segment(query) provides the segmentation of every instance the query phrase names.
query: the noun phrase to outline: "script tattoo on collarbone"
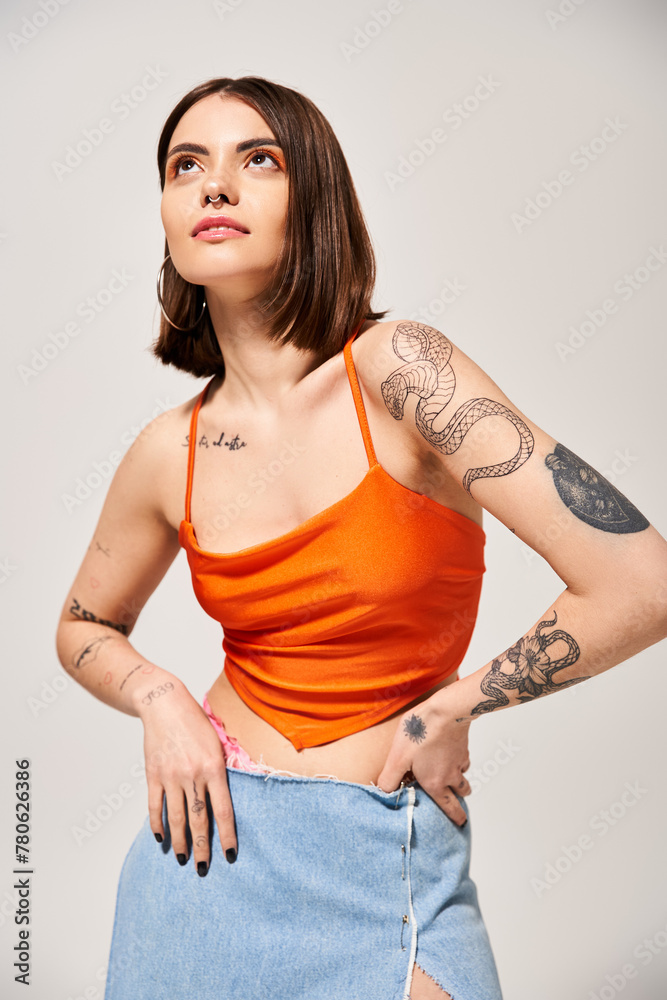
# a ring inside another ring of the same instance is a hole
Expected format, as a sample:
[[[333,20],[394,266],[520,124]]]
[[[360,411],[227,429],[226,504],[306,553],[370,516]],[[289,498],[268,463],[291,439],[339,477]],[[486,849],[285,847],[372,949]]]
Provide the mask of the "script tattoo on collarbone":
[[[580,655],[580,649],[574,638],[561,628],[544,635],[544,630],[556,624],[558,615],[554,609],[552,619],[540,621],[532,635],[521,638],[501,656],[494,659],[491,667],[480,683],[481,692],[490,699],[481,702],[471,710],[471,716],[480,715],[510,705],[505,690],[517,692],[516,700],[520,703],[532,700],[545,694],[571,686],[587,679],[583,676],[557,683],[553,679],[554,675],[577,661]],[[552,660],[548,650],[550,646],[561,639],[568,648],[561,657]],[[509,666],[510,672],[502,666]]]
[[[456,451],[474,424],[487,416],[502,416],[516,427],[520,439],[518,451],[511,459],[492,465],[466,470],[462,483],[469,494],[471,485],[477,479],[507,475],[523,465],[533,451],[534,439],[530,429],[510,408],[497,401],[482,397],[468,400],[459,407],[442,430],[434,430],[433,424],[450,403],[456,387],[456,377],[450,362],[453,346],[443,334],[431,327],[417,323],[400,323],[395,329],[392,340],[394,352],[406,362],[388,377],[381,385],[384,402],[391,415],[398,420],[403,418],[405,401],[410,392],[420,397],[415,414],[416,425],[423,437],[434,447],[447,456]]]
[[[217,441],[213,440],[209,442],[207,435],[202,434],[196,442],[197,447],[225,447],[232,451],[240,450],[241,448],[246,446],[247,442],[241,441],[238,433],[235,437],[228,440],[223,440],[226,432],[222,431]],[[188,448],[189,444],[189,434],[186,434],[183,446]]]
[[[558,442],[552,453],[546,456],[545,464],[552,473],[555,487],[561,500],[576,517],[594,528],[613,533],[633,533],[646,529],[650,523],[638,509],[618,490],[599,473],[563,445]]]

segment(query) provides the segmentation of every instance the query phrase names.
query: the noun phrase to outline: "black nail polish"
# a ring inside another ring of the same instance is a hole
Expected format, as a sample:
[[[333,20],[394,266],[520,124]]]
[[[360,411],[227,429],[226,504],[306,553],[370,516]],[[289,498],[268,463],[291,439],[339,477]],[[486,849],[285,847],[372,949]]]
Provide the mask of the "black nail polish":
[[[230,864],[235,862],[237,855],[236,849],[232,848],[226,849],[225,855],[226,859]]]
[[[179,865],[183,866],[186,865],[187,861],[187,856],[184,854],[179,854],[178,853],[177,858]]]
[[[200,877],[206,876],[208,869],[208,864],[204,861],[200,861],[197,865],[197,872]]]
[[[158,843],[162,843],[163,839],[162,835],[158,833],[154,833],[155,838]]]
[[[466,826],[468,822],[468,819],[466,819],[461,825],[462,828]]]

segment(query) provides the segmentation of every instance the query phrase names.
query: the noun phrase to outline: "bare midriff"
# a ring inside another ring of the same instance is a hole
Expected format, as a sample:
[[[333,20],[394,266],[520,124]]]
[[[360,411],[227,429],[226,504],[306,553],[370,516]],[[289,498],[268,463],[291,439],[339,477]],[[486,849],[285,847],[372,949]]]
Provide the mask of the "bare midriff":
[[[245,704],[222,671],[208,693],[208,702],[214,714],[221,720],[228,735],[235,738],[253,761],[308,777],[331,775],[341,780],[363,784],[376,784],[385,764],[401,717],[441,688],[456,681],[458,672],[448,677],[429,691],[421,695],[386,719],[358,732],[322,745],[296,750],[291,742]]]

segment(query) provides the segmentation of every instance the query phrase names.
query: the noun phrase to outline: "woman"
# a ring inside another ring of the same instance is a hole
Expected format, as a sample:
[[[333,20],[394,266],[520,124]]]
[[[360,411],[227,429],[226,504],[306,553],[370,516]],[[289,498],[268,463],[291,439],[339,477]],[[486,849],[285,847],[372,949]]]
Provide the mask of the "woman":
[[[119,886],[106,1000],[228,997],[498,1000],[501,995],[495,964],[469,872],[468,729],[480,715],[542,696],[608,669],[667,635],[667,544],[636,508],[600,475],[520,413],[492,380],[439,331],[371,311],[375,261],[345,160],[327,121],[305,96],[260,78],[210,80],[184,96],[165,123],[158,149],[166,248],[159,289],[164,316],[154,352],[162,361],[209,380],[201,394],[152,423],[134,442],[114,476],[94,537],[63,608],[57,642],[61,662],[94,696],[143,721],[150,815],[126,858]],[[484,566],[483,507],[548,560],[567,588],[512,647],[455,685],[475,621]],[[224,668],[200,706],[179,678],[139,654],[127,640],[138,614],[183,546],[203,609],[224,625]]]

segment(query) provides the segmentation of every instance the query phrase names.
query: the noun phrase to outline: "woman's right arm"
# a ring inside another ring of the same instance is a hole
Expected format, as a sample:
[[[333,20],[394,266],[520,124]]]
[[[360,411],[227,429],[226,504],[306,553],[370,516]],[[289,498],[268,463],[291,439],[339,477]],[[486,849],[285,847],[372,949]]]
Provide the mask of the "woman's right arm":
[[[178,677],[139,653],[128,640],[140,612],[180,550],[177,532],[166,519],[164,499],[169,489],[169,475],[180,481],[173,463],[183,437],[175,410],[149,423],[133,443],[113,476],[95,532],[64,604],[56,635],[57,654],[64,669],[94,696],[120,711],[140,718],[143,724],[150,820],[153,833],[163,839],[162,807],[166,796],[172,847],[181,864],[187,862],[186,816],[191,829],[194,861],[199,874],[206,874],[210,855],[206,792],[218,826],[223,853],[232,861],[237,848],[232,806],[227,784],[225,760],[220,741],[203,709]]]

